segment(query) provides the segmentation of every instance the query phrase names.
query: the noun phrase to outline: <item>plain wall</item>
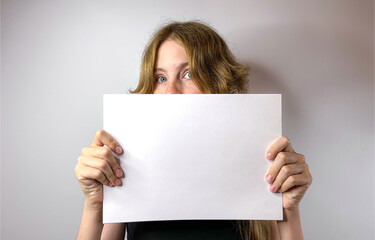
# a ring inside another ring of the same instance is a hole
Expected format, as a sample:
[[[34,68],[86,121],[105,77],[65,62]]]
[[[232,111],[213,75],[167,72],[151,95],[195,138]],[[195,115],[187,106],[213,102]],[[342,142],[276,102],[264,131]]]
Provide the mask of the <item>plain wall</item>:
[[[142,51],[151,34],[158,25],[170,19],[179,20],[200,19],[210,24],[221,34],[240,61],[251,66],[250,93],[283,93],[283,135],[289,137],[296,151],[305,155],[313,177],[313,183],[300,204],[305,239],[374,239],[374,1],[322,0],[308,1],[171,1],[66,1],[6,0],[1,3],[1,239],[75,239],[83,210],[84,197],[73,172],[82,147],[90,144],[97,129],[102,128],[102,93],[124,93],[137,85]]]

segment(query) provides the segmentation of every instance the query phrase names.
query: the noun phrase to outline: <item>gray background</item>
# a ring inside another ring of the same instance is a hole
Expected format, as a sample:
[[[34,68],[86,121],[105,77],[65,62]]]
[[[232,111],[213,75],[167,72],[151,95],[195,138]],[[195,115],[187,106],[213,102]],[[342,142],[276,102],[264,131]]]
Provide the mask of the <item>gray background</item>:
[[[210,24],[225,38],[233,52],[241,61],[252,66],[250,93],[283,93],[283,135],[290,138],[296,151],[305,155],[314,180],[301,203],[302,222],[305,239],[374,239],[374,15],[374,1],[367,0],[263,1],[150,1],[22,1],[1,1],[1,239],[74,239],[80,223],[84,199],[74,174],[74,167],[81,148],[90,144],[95,133],[102,125],[102,93],[126,93],[129,88],[135,88],[138,79],[141,53],[150,35],[158,25],[170,19],[181,20],[200,19]]]

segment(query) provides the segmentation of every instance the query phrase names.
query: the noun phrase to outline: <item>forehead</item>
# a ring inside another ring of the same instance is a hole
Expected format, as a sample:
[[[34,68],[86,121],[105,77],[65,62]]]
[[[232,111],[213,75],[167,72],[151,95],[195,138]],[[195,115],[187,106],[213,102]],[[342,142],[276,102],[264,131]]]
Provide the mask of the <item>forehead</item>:
[[[163,41],[158,50],[156,62],[156,65],[172,64],[176,62],[180,63],[182,61],[187,61],[187,55],[185,51],[184,47],[175,41],[170,39]]]

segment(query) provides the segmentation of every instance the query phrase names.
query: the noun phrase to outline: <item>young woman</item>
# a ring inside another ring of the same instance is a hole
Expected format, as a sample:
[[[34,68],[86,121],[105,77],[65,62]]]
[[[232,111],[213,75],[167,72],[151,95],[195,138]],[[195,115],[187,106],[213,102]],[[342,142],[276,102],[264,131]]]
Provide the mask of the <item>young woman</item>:
[[[102,224],[102,192],[103,184],[114,187],[122,185],[125,169],[121,169],[119,161],[111,152],[123,154],[122,148],[113,137],[103,130],[98,130],[91,145],[82,149],[75,169],[75,173],[85,196],[85,201],[83,213],[77,239],[123,239],[127,226],[129,239],[254,239],[258,240],[275,239],[303,239],[299,209],[299,202],[312,182],[312,178],[304,156],[294,151],[288,138],[282,137],[273,143],[265,154],[267,158],[274,161],[264,179],[270,184],[270,192],[283,192],[283,199],[284,221],[243,221],[217,220],[183,221],[165,221],[130,223]],[[172,22],[157,30],[144,51],[139,84],[135,90],[129,92],[141,94],[195,94],[246,93],[246,78],[250,68],[238,63],[221,37],[211,27],[199,22]]]

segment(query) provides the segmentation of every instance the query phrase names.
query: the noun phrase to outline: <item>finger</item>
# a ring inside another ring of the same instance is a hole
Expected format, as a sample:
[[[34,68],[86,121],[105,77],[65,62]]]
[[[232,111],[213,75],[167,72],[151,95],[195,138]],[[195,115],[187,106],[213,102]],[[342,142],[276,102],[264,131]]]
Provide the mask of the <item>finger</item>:
[[[94,168],[99,170],[103,172],[105,176],[112,184],[117,185],[116,182],[116,177],[114,173],[108,163],[108,162],[102,159],[98,158],[81,156],[78,158],[78,162],[88,167]]]
[[[298,175],[293,175],[289,176],[281,186],[281,187],[279,192],[285,192],[289,190],[289,189],[293,187],[298,186],[306,185],[306,187],[308,186],[309,182],[309,178],[304,174],[296,174]]]
[[[295,163],[298,161],[302,162],[303,160],[304,162],[304,157],[302,154],[287,152],[279,152],[277,155],[268,172],[266,175],[266,182],[271,183],[275,180],[281,169],[284,165],[289,164]]]
[[[76,167],[77,177],[77,178],[80,182],[84,181],[88,179],[92,179],[97,181],[105,185],[108,185],[108,187],[110,183],[109,181],[101,171],[95,168],[89,167],[81,164]]]
[[[278,153],[282,151],[287,152],[295,152],[292,147],[291,144],[290,140],[286,137],[282,137],[278,139],[273,143],[271,145],[268,149],[267,152],[266,157],[270,160],[274,159],[277,154]]]
[[[275,181],[270,185],[269,189],[273,192],[277,192],[281,186],[286,180],[289,176],[299,174],[306,170],[305,164],[297,163],[292,164],[284,165],[281,169],[279,173],[276,177]]]
[[[114,156],[115,159],[118,164],[120,165],[120,159],[118,157]],[[121,177],[124,178],[125,177],[125,173],[123,169],[121,169],[122,171],[122,175],[121,176],[117,176],[117,177]]]
[[[120,164],[120,159],[118,157],[114,156],[115,159],[118,164]]]
[[[97,158],[99,158],[107,161],[111,167],[117,178],[123,176],[123,170],[122,170],[118,161],[116,161],[115,157],[112,153],[112,152],[108,147],[90,146],[82,149],[81,155],[83,156],[87,156]]]
[[[105,145],[109,147],[112,151],[117,153],[119,154],[123,153],[123,151],[120,145],[110,134],[105,131],[101,129],[97,131],[91,146],[103,146]]]

